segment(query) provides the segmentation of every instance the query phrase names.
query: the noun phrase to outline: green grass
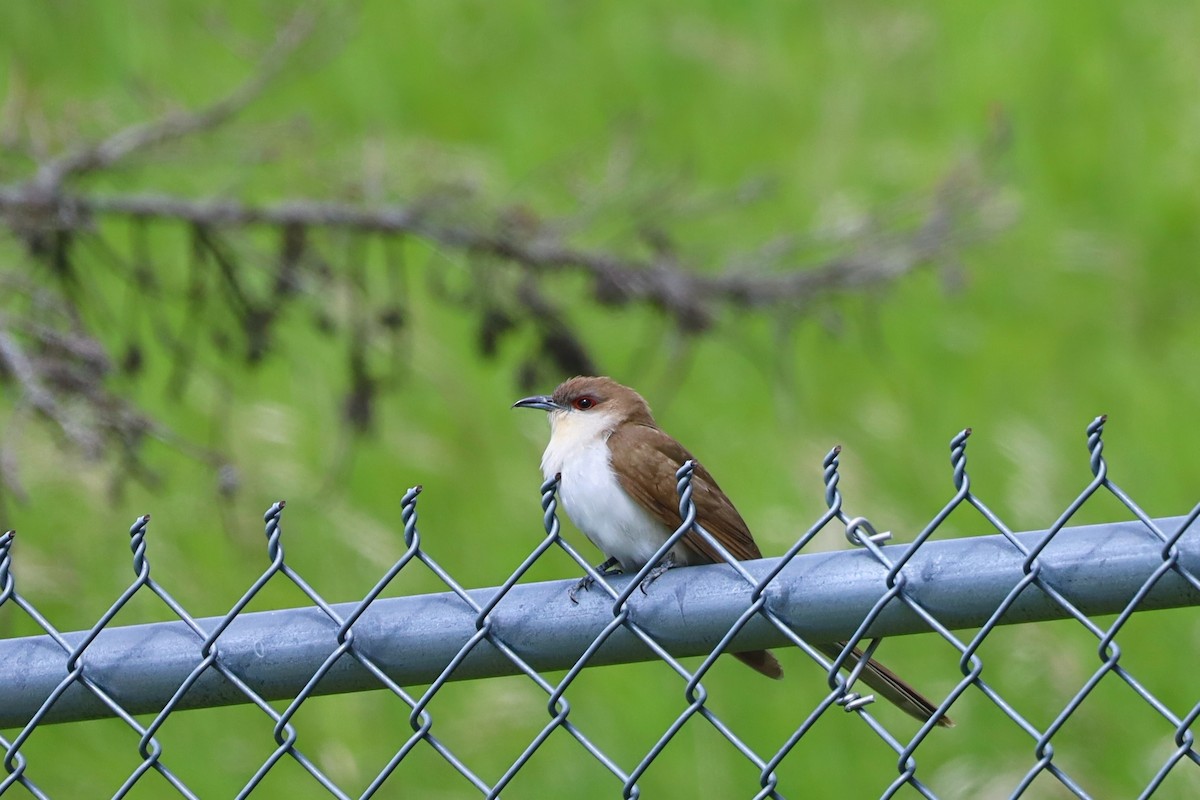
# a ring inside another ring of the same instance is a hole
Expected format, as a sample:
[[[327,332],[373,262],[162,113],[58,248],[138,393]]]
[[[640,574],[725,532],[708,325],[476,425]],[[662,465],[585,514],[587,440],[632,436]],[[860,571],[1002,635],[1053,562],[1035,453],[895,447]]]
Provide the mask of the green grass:
[[[555,293],[594,344],[603,369],[646,393],[663,424],[702,457],[746,515],[766,553],[781,553],[823,508],[819,461],[832,444],[844,445],[842,487],[850,508],[908,540],[953,494],[946,443],[961,427],[974,426],[970,465],[977,492],[1015,528],[1045,527],[1090,479],[1082,429],[1098,413],[1108,413],[1111,475],[1154,515],[1182,514],[1195,503],[1200,454],[1191,437],[1200,390],[1196,277],[1200,119],[1195,101],[1200,11],[1186,4],[923,3],[763,4],[367,3],[327,24],[296,67],[238,124],[86,182],[99,191],[155,190],[267,200],[299,196],[403,201],[439,179],[470,183],[492,204],[526,204],[548,218],[574,214],[588,198],[604,212],[584,241],[616,247],[644,224],[669,224],[684,255],[711,264],[780,232],[805,231],[924,192],[983,141],[999,113],[1012,123],[1012,146],[995,166],[1019,215],[1013,228],[964,256],[962,288],[951,290],[931,271],[868,297],[839,300],[782,336],[773,321],[729,313],[708,337],[684,346],[651,311],[595,309],[578,281],[563,278]],[[181,403],[163,393],[171,364],[151,350],[145,380],[123,388],[183,433],[231,449],[245,481],[235,500],[219,501],[212,474],[158,446],[149,452],[167,485],[110,496],[107,467],[79,464],[40,430],[25,431],[20,459],[31,502],[9,507],[19,586],[63,630],[88,627],[131,578],[124,531],[136,515],[150,511],[154,574],[197,615],[222,614],[266,564],[259,515],[283,496],[288,560],[333,601],[360,597],[400,552],[398,500],[406,486],[422,483],[421,518],[425,546],[465,585],[499,584],[541,537],[537,462],[546,432],[536,415],[509,411],[521,339],[508,340],[494,362],[477,358],[471,316],[437,301],[427,280],[434,269],[459,288],[471,279],[462,264],[407,243],[412,319],[404,333],[405,361],[375,429],[346,456],[337,400],[344,343],[311,332],[303,305],[292,311],[278,354],[249,375],[207,346],[203,358],[222,378],[196,376]],[[281,4],[15,3],[0,30],[0,120],[51,151],[160,112],[176,102],[200,103],[231,88],[285,9]],[[1096,797],[1133,796],[1170,752],[1170,727],[1109,678],[1055,739],[1056,757]],[[920,775],[943,797],[1005,797],[1035,759],[1031,742],[974,691],[956,708],[959,728],[937,732],[919,752]],[[628,770],[683,708],[682,686],[665,668],[645,665],[587,672],[571,695],[574,721]],[[1045,725],[1095,669],[1094,642],[1074,623],[999,630],[984,648],[987,676],[1036,724]],[[495,779],[545,722],[544,699],[526,679],[453,684],[434,703],[435,732],[487,779]],[[300,712],[301,746],[349,790],[362,789],[409,733],[404,704],[375,694],[313,700]],[[232,795],[272,749],[267,718],[247,709],[179,713],[163,730],[164,760],[204,797]],[[780,767],[787,796],[876,797],[897,774],[891,753],[855,719],[826,717]],[[116,722],[40,728],[24,749],[31,776],[57,797],[111,794],[136,763],[135,739]],[[774,750],[821,695],[821,675],[798,653],[783,654],[788,681],[763,682],[730,660],[706,681],[716,712],[758,749]],[[748,797],[754,770],[702,722],[691,722],[642,779],[643,796]],[[1196,618],[1181,611],[1145,615],[1120,640],[1133,671],[1181,715],[1196,701],[1188,671]],[[507,797],[613,797],[620,787],[566,736],[556,735],[514,782]],[[948,647],[922,637],[887,642],[884,659],[934,691],[947,691],[957,675]],[[474,796],[428,748],[419,748],[387,788],[414,798]],[[654,199],[660,186],[718,195],[759,176],[773,184],[768,200],[689,217]],[[186,236],[165,227],[151,231],[170,320],[183,320],[172,300],[185,284]],[[134,329],[114,278],[94,281],[111,309],[94,320],[118,347]],[[271,774],[263,794],[315,795],[311,780],[287,760]],[[1182,763],[1157,797],[1193,797],[1195,768]],[[533,579],[568,577],[577,570],[558,555],[535,567]],[[28,174],[29,157],[0,153],[0,179]],[[437,591],[435,578],[405,573],[395,593]],[[960,511],[947,532],[985,533],[983,522]],[[5,632],[31,632],[9,606],[0,613]],[[1112,519],[1121,509],[1101,500],[1082,519]],[[165,616],[141,601],[120,623]],[[129,234],[122,223],[104,223],[103,235],[123,246]],[[299,602],[295,594],[276,590],[259,608]],[[151,775],[134,797],[167,793]],[[1067,796],[1042,779],[1029,796]],[[882,708],[882,719],[904,731],[906,721]]]

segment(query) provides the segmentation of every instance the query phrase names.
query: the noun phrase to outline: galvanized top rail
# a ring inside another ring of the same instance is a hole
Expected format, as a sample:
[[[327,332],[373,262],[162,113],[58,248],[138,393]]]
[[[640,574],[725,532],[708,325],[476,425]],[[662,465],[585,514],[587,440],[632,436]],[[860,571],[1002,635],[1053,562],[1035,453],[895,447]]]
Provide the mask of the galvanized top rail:
[[[1141,521],[1074,527],[1060,531],[1038,557],[1045,577],[1073,606],[1089,616],[1119,613],[1162,562],[1162,544],[1150,540]],[[354,623],[355,644],[399,684],[431,684],[478,629],[478,611],[451,592],[374,600]],[[879,599],[888,570],[863,550],[801,554],[782,567],[765,592],[768,607],[806,641],[822,644],[849,639]],[[928,542],[905,565],[906,590],[950,630],[983,626],[1023,575],[1026,557],[1001,535]],[[238,614],[215,640],[223,662],[265,699],[294,698],[338,645],[338,625],[315,607]],[[203,640],[185,622],[165,622],[103,629],[86,648],[86,675],[123,701],[130,714],[153,713],[164,707],[197,664]],[[513,586],[488,616],[494,633],[539,671],[568,669],[613,619],[613,602],[601,592],[582,593],[576,605],[567,598],[575,579]],[[708,655],[751,602],[752,588],[727,565],[708,565],[666,572],[647,595],[632,595],[632,616],[676,657]],[[23,727],[69,672],[64,651],[49,635],[0,641],[0,728]],[[43,718],[43,724],[111,716],[113,712],[86,688],[73,683]],[[250,702],[242,692],[216,672],[207,672],[175,706],[182,709]],[[1036,585],[1019,596],[997,624],[1063,619],[1069,613]],[[1200,605],[1200,590],[1171,570],[1138,603],[1141,610]],[[459,664],[451,679],[462,680],[519,673],[518,667],[486,640]],[[382,688],[372,673],[354,659],[342,659],[311,692],[317,695]],[[609,637],[591,659],[592,666],[653,660],[658,656],[623,628]],[[867,638],[929,632],[929,626],[905,604],[893,602],[864,631]],[[1200,575],[1200,525],[1183,516],[1154,520],[1163,531],[1182,532],[1175,541],[1181,567]],[[736,650],[789,645],[787,637],[762,617],[756,617],[732,640]],[[741,564],[758,581],[779,567],[779,558]],[[495,587],[469,591],[477,606],[488,606],[500,590]],[[1048,537],[1046,530],[1015,534],[1031,550]],[[223,616],[195,620],[204,632],[219,630]],[[341,619],[353,617],[360,603],[333,604]],[[881,547],[890,560],[899,560],[907,545]],[[607,579],[619,593],[634,579],[629,575]],[[87,631],[61,635],[74,648],[87,637]]]

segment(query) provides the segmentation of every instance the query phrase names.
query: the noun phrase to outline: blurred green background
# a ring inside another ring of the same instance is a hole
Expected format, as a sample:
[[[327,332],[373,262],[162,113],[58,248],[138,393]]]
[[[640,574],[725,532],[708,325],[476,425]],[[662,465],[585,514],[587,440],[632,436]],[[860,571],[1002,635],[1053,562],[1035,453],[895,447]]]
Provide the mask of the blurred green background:
[[[1183,514],[1199,499],[1192,416],[1200,398],[1197,248],[1200,210],[1200,6],[1182,3],[727,3],[363,2],[337,6],[299,60],[235,124],[88,179],[82,188],[270,201],[295,197],[400,203],[443,181],[469,185],[491,203],[525,205],[550,218],[577,212],[588,195],[609,215],[652,213],[656,186],[717,198],[761,178],[773,188],[759,203],[718,205],[672,227],[679,249],[694,259],[756,247],[777,233],[819,231],[929,190],[1006,120],[1012,143],[993,166],[1015,223],[965,252],[957,285],[930,269],[869,295],[838,299],[786,333],[766,318],[729,315],[699,341],[683,341],[652,311],[597,308],[580,283],[562,279],[556,293],[607,373],[643,391],[664,427],[699,455],[738,504],[766,554],[779,554],[823,511],[820,460],[834,443],[844,446],[842,487],[849,509],[910,540],[953,493],[946,442],[968,424],[974,489],[1016,530],[1047,527],[1090,480],[1083,430],[1096,414],[1107,413],[1110,473],[1152,516]],[[132,578],[125,531],[137,515],[150,512],[153,574],[197,616],[223,613],[266,565],[260,515],[279,496],[289,500],[284,522],[288,561],[331,601],[359,598],[402,551],[398,501],[406,486],[422,483],[421,524],[427,550],[466,586],[498,585],[541,538],[538,460],[548,432],[538,414],[512,412],[519,336],[488,361],[476,354],[476,319],[439,301],[426,273],[467,281],[457,255],[405,244],[412,283],[402,379],[386,394],[373,435],[349,441],[338,407],[343,349],[297,318],[261,369],[194,376],[182,403],[164,394],[170,364],[150,349],[143,378],[119,388],[185,435],[230,449],[243,478],[235,498],[220,498],[212,471],[155,444],[147,454],[166,482],[109,493],[110,464],[83,464],[43,429],[24,430],[17,455],[29,502],[7,504],[19,587],[62,631],[89,627]],[[6,3],[0,28],[0,125],[9,145],[0,159],[0,181],[28,178],[36,159],[180,105],[200,105],[237,83],[289,8],[288,3],[25,2]],[[1171,726],[1109,675],[1055,738],[1055,760],[1096,797],[1135,796],[1174,749]],[[940,797],[1005,798],[1035,761],[1032,741],[974,690],[953,709],[958,728],[935,732],[918,753],[919,775]],[[1095,639],[1072,622],[997,630],[984,647],[985,677],[1036,725],[1046,727],[1097,666]],[[572,721],[628,771],[685,706],[682,683],[661,664],[590,670],[569,694]],[[436,734],[486,780],[496,779],[547,721],[544,695],[524,677],[452,684],[430,706]],[[310,700],[297,716],[301,747],[350,793],[360,792],[409,735],[406,705],[374,693]],[[253,709],[177,713],[161,731],[165,762],[203,797],[233,796],[274,747],[268,717]],[[828,714],[780,766],[781,788],[790,797],[877,797],[896,776],[895,755],[855,718]],[[760,752],[774,752],[822,696],[821,673],[799,651],[780,653],[789,678],[770,683],[727,659],[706,680],[714,711]],[[55,797],[108,797],[137,763],[135,736],[118,722],[40,728],[23,749],[32,778]],[[644,798],[752,796],[756,771],[703,720],[691,721],[640,781]],[[1141,615],[1120,638],[1124,664],[1181,717],[1197,702],[1192,676],[1200,629],[1190,610]],[[505,797],[618,797],[620,786],[566,735],[555,734],[512,784]],[[951,689],[957,655],[938,639],[911,637],[885,642],[880,658],[935,696]],[[394,772],[383,797],[476,797],[476,792],[424,746]],[[186,233],[163,224],[151,232],[166,286],[182,294]],[[265,780],[263,796],[320,796],[320,788],[287,758]],[[1200,772],[1183,762],[1156,796],[1195,797]],[[531,571],[530,581],[575,576],[577,568],[554,551]],[[436,577],[406,569],[389,593],[439,591]],[[598,246],[621,246],[638,220],[587,231]],[[959,512],[939,536],[989,533],[982,519]],[[117,619],[120,624],[169,616],[142,597]],[[34,628],[11,607],[0,609],[3,634],[28,635]],[[1087,521],[1130,517],[1102,497],[1083,510]],[[273,587],[253,608],[300,604],[300,594]],[[168,796],[169,786],[149,774],[131,796]],[[917,727],[892,708],[877,713],[900,733]],[[1070,796],[1044,776],[1026,796]],[[134,324],[116,314],[109,332],[116,348]],[[111,221],[105,233],[124,244],[128,228]],[[0,258],[20,257],[6,240]]]

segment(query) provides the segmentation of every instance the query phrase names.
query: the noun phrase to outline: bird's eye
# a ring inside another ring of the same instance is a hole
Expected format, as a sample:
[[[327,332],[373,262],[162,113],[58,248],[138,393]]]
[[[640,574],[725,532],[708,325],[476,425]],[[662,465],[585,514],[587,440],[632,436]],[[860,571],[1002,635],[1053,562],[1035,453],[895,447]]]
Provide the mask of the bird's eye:
[[[577,409],[582,410],[587,410],[591,408],[595,405],[595,400],[587,395],[582,397],[578,398],[573,402],[573,406]]]

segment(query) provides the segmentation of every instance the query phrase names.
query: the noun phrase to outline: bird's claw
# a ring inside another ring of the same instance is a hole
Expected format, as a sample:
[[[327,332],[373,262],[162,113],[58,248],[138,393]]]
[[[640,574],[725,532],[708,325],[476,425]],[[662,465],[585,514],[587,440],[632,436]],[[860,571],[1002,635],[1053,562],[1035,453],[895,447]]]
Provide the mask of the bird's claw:
[[[639,587],[641,591],[644,595],[648,594],[647,590],[649,586],[670,569],[676,566],[674,555],[669,552],[666,557],[658,564],[651,569],[641,583]]]
[[[588,591],[595,582],[595,578],[590,575],[584,575],[568,592],[568,596],[572,603],[578,604],[577,593],[580,591]],[[600,575],[606,577],[622,573],[619,560],[615,558],[609,558],[601,564],[597,565],[595,569]]]
[[[589,575],[584,575],[568,592],[568,597],[573,604],[578,604],[577,593],[580,591],[588,591],[596,580]]]

